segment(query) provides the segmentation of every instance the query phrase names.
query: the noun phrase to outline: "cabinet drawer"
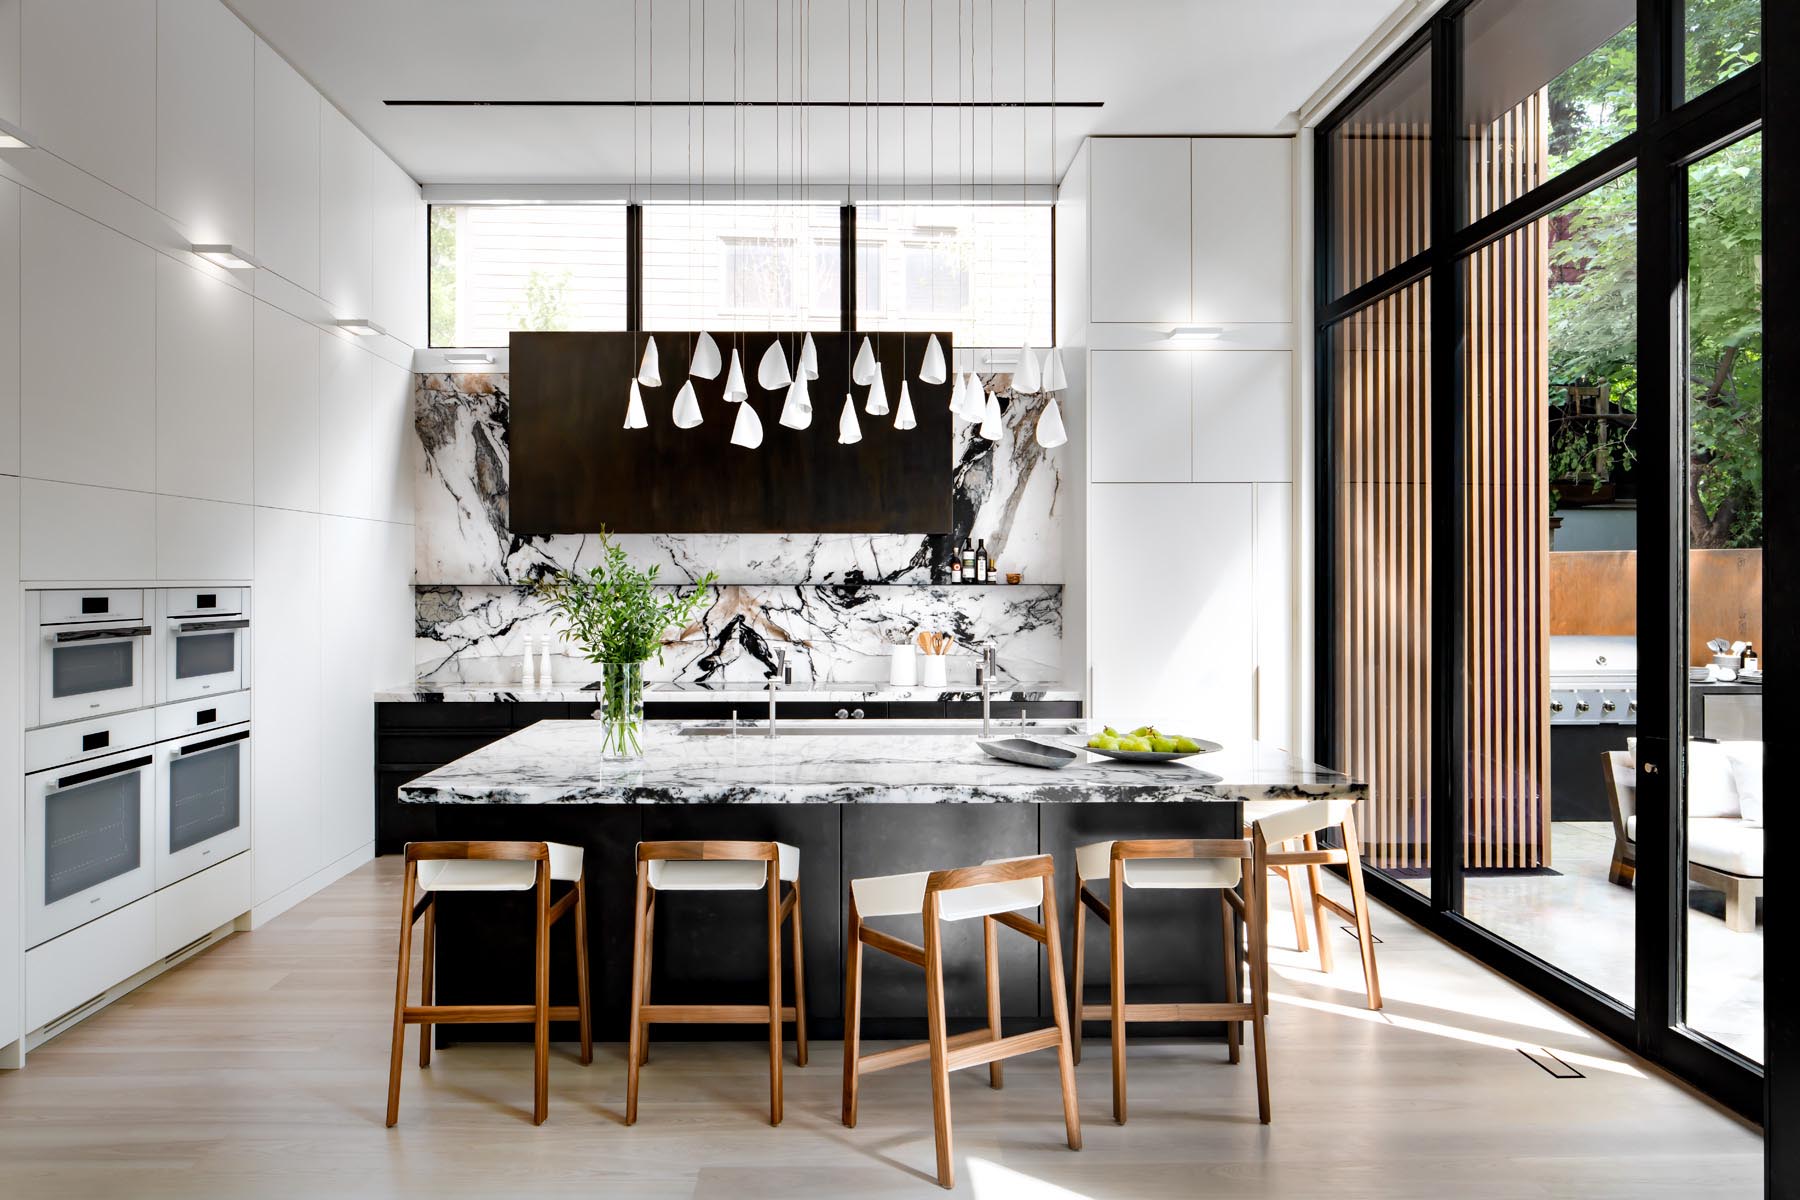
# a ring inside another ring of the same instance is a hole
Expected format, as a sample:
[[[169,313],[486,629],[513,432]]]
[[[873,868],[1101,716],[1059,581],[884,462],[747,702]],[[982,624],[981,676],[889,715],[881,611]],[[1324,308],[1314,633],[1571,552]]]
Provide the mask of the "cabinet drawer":
[[[381,764],[424,763],[444,764],[500,739],[510,733],[510,729],[503,728],[490,731],[473,732],[463,731],[446,732],[426,731],[382,731],[377,738],[377,761]]]
[[[501,701],[482,702],[385,702],[377,705],[377,725],[383,729],[420,729],[445,730],[508,729],[512,723],[511,704]]]
[[[26,1027],[31,1030],[38,1029],[149,966],[157,958],[156,943],[155,897],[151,895],[30,950],[25,954],[26,994]]]
[[[245,851],[155,893],[156,942],[155,953],[158,958],[165,957],[241,915],[251,907],[250,855]]]

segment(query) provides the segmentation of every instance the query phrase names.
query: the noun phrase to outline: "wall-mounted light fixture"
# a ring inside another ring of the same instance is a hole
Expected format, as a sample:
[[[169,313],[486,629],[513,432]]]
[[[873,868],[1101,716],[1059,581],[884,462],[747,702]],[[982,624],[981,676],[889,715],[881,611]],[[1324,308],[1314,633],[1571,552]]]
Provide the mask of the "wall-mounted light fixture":
[[[238,247],[227,244],[209,244],[193,244],[189,247],[192,253],[219,267],[235,271],[252,271],[258,269],[260,265],[248,252]]]
[[[359,337],[371,337],[385,334],[385,330],[366,318],[355,317],[337,319],[333,322],[334,326]]]
[[[1168,336],[1170,340],[1214,340],[1220,338],[1224,332],[1223,327],[1212,325],[1184,325],[1172,327]]]
[[[35,139],[16,126],[0,119],[0,150],[34,149],[37,144]]]
[[[493,365],[496,360],[492,353],[485,351],[446,352],[443,357],[446,362],[455,365]]]

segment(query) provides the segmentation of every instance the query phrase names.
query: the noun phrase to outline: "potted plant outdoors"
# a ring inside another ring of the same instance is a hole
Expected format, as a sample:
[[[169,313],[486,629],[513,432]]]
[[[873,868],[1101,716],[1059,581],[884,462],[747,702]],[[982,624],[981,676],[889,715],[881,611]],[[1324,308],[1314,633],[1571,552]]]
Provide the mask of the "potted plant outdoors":
[[[708,572],[685,594],[658,587],[658,565],[641,570],[629,563],[625,550],[601,530],[601,563],[587,570],[561,570],[533,581],[534,591],[548,602],[555,622],[602,671],[598,717],[602,720],[604,753],[607,757],[626,758],[642,756],[643,665],[653,657],[661,662],[667,630],[686,625],[703,608],[717,573]]]

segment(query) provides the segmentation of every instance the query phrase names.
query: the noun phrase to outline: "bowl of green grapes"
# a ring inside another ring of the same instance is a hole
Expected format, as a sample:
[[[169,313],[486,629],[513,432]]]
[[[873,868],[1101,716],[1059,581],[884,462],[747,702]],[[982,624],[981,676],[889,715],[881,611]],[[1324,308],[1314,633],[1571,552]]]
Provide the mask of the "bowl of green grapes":
[[[1154,726],[1145,725],[1124,734],[1108,725],[1083,741],[1071,738],[1069,744],[1116,760],[1132,762],[1172,762],[1200,754],[1216,752],[1223,748],[1220,744],[1160,730]]]

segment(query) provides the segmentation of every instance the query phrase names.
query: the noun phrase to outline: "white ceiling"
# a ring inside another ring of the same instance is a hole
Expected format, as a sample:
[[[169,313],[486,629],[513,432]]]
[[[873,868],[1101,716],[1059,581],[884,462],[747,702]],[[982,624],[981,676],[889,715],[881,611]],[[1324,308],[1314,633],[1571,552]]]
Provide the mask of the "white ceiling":
[[[1082,136],[1093,134],[1267,133],[1292,128],[1291,115],[1396,7],[1400,0],[770,0],[372,0],[226,0],[240,15],[419,181],[429,183],[579,183],[649,181],[654,130],[654,177],[660,183],[791,182],[800,176],[824,184],[852,180],[904,181],[922,199],[935,169],[940,198],[954,198],[956,183],[1060,179]],[[879,99],[1052,98],[1052,57],[1057,100],[1103,100],[1103,108],[1058,111],[1054,141],[1048,110],[1001,110],[961,120],[950,110],[815,110],[805,128],[774,109],[657,110],[569,108],[396,108],[388,99],[732,99],[735,93],[755,98]],[[807,69],[794,70],[797,18],[807,30]],[[734,35],[733,17],[741,8],[747,30]]]

